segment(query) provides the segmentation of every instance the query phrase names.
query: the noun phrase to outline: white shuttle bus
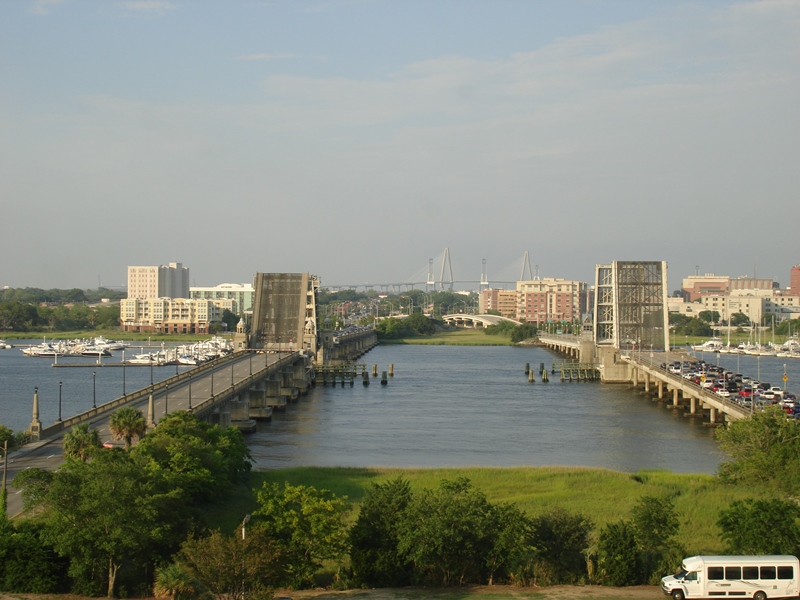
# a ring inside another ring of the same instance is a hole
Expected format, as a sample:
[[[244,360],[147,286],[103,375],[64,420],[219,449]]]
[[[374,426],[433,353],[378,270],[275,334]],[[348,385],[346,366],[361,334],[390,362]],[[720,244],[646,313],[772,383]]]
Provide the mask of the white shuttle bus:
[[[769,598],[786,598],[800,596],[800,563],[797,557],[788,555],[765,555],[761,556],[695,556],[683,559],[682,568],[677,574],[662,578],[661,590],[674,600],[701,598],[747,598],[757,600],[765,600]]]

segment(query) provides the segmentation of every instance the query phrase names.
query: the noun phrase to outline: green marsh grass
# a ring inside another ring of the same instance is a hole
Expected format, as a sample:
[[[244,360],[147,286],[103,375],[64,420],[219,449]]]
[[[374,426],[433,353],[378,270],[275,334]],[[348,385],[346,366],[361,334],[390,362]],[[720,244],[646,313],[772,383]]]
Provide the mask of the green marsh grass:
[[[287,483],[326,489],[339,496],[346,496],[352,508],[348,519],[355,520],[360,502],[373,483],[381,483],[399,476],[408,480],[413,490],[438,487],[441,480],[466,477],[494,503],[512,503],[532,517],[556,507],[591,517],[597,529],[608,523],[630,518],[630,510],[642,496],[670,496],[674,499],[681,526],[678,537],[689,555],[701,553],[720,553],[724,550],[716,525],[719,512],[735,500],[759,496],[752,491],[723,484],[715,476],[698,474],[678,474],[666,471],[647,470],[632,474],[601,469],[558,467],[415,469],[302,467],[288,469],[252,472],[250,488],[242,486],[228,502],[208,515],[213,527],[232,532],[238,527],[244,516],[257,508],[255,492],[265,482]]]

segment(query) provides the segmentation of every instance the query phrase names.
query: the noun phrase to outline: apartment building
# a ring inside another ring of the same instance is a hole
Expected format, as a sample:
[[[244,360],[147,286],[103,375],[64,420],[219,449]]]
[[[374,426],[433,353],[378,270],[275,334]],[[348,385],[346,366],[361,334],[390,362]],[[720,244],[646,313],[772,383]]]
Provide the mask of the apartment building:
[[[172,263],[167,265],[153,266],[128,266],[128,273],[127,284],[128,299],[169,298],[189,298],[189,289],[190,275],[189,270],[180,263]]]
[[[510,318],[516,318],[518,292],[515,290],[491,289],[485,289],[480,292],[479,299],[479,312],[486,315],[490,311],[497,311],[502,316]]]
[[[587,286],[585,282],[555,278],[544,278],[535,280],[523,281],[518,281],[516,286],[517,298],[517,305],[516,318],[522,322],[573,321],[579,319],[586,310],[587,296]]]
[[[209,300],[181,298],[132,298],[120,300],[120,316],[121,330],[128,332],[179,333],[210,334],[212,324],[221,321],[222,315],[226,309],[234,313],[238,311],[236,301],[231,299]]]

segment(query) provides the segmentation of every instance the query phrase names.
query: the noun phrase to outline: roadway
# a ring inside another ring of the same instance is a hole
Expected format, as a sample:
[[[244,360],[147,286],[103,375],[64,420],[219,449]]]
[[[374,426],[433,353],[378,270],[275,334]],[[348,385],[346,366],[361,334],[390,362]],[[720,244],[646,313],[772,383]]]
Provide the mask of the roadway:
[[[278,361],[281,356],[276,354],[260,354],[251,352],[237,357],[217,359],[221,364],[207,366],[201,370],[197,370],[195,375],[169,386],[169,380],[153,388],[154,408],[154,419],[157,423],[159,418],[170,412],[189,409],[190,403],[194,407],[216,395],[230,389],[232,383],[243,380]],[[63,439],[70,427],[46,439],[29,444],[9,454],[7,475],[8,491],[7,515],[11,517],[18,515],[23,509],[21,493],[11,485],[15,475],[21,471],[32,468],[55,470],[63,463]],[[88,423],[99,431],[101,440],[105,443],[121,444],[113,442],[108,422],[114,410],[95,415]],[[125,404],[141,410],[147,419],[149,396],[145,396],[139,400]]]

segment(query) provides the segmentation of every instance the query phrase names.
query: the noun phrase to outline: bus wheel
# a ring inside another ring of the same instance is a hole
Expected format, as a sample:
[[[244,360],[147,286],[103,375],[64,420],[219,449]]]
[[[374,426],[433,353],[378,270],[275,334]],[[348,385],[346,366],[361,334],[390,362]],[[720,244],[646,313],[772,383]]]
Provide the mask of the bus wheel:
[[[765,592],[761,591],[759,591],[754,594],[754,600],[767,600],[767,596]]]
[[[671,596],[673,600],[685,600],[685,597],[683,591],[679,589],[677,589],[672,591]]]

